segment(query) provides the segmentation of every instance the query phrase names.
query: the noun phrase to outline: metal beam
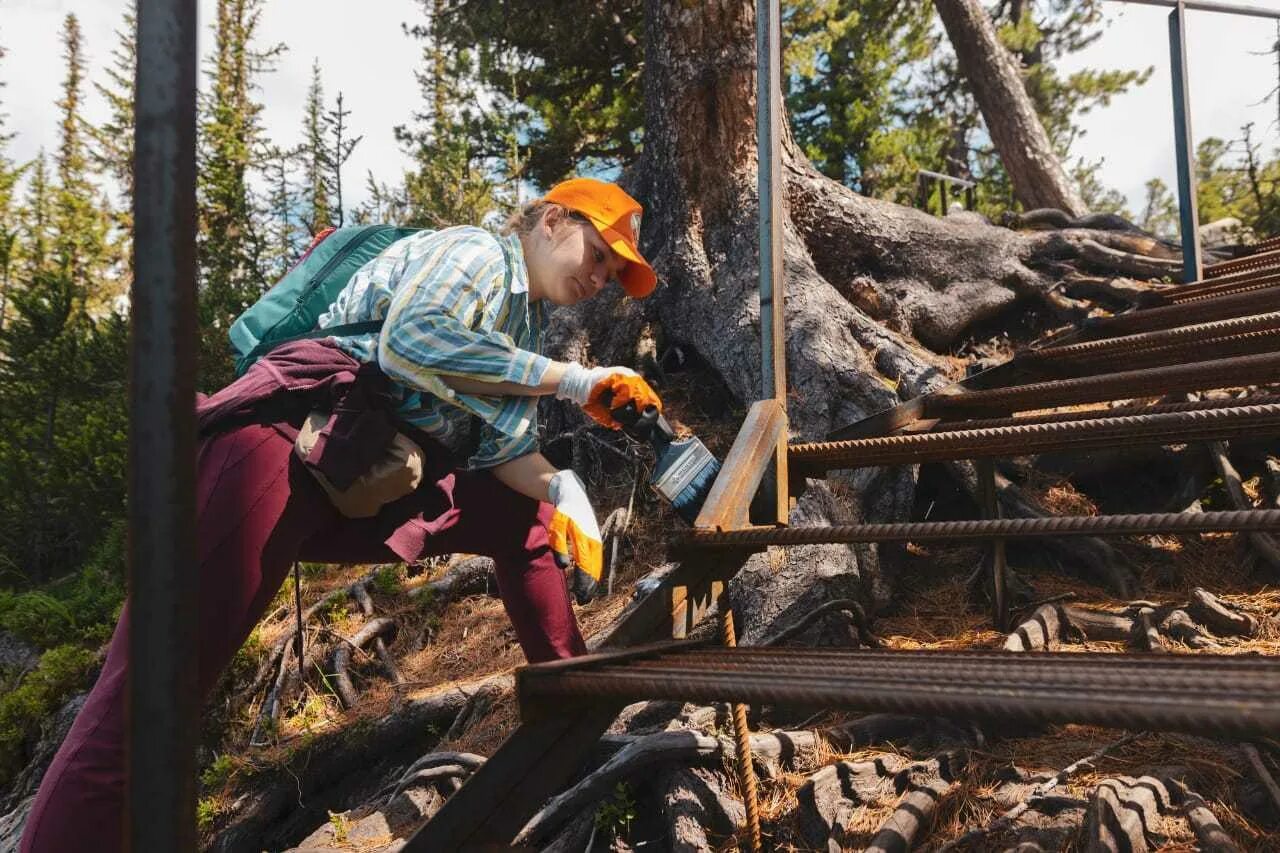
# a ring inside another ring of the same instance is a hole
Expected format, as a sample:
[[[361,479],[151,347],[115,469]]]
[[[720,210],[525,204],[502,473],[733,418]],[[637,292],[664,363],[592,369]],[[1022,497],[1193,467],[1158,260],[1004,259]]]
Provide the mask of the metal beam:
[[[1276,19],[1280,19],[1280,10],[1273,10],[1235,4],[1218,3],[1207,0],[1185,0],[1184,4],[1186,9]],[[1178,7],[1178,0],[1112,0],[1112,2],[1124,2],[1173,9]]]
[[[1183,283],[1200,282],[1202,275],[1201,250],[1198,229],[1197,195],[1194,146],[1191,125],[1185,30],[1185,4],[1180,0],[1169,17],[1169,34],[1171,57],[1171,70],[1180,222],[1183,257]]]
[[[134,271],[130,357],[129,603],[128,776],[125,838],[135,852],[196,850],[194,749],[198,728],[195,634],[197,608],[195,528],[195,376],[196,214],[195,181],[197,0],[139,0],[136,90]]]

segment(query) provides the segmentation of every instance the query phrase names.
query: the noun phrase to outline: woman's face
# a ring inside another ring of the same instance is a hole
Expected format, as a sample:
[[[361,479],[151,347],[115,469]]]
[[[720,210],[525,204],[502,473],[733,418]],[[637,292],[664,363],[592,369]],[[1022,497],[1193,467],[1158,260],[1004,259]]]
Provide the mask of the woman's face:
[[[549,208],[536,230],[536,239],[526,244],[526,260],[530,275],[530,294],[532,299],[546,298],[556,305],[572,305],[596,295],[622,270],[626,262],[612,250],[590,222],[574,217],[557,208]]]

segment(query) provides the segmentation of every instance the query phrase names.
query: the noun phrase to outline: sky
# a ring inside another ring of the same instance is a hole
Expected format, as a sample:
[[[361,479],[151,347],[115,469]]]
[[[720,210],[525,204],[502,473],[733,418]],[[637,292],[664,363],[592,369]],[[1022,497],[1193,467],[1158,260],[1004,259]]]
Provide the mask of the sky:
[[[273,73],[260,77],[265,127],[271,140],[284,146],[300,139],[304,102],[314,60],[318,60],[328,101],[342,90],[354,134],[365,134],[344,171],[348,208],[365,199],[365,175],[371,171],[380,182],[396,183],[408,162],[393,138],[392,126],[407,122],[420,97],[413,74],[419,63],[422,44],[402,33],[401,23],[420,19],[420,4],[414,0],[362,0],[356,14],[345,0],[269,0],[263,14],[260,45],[283,43],[289,48]],[[1072,155],[1103,163],[1100,176],[1104,184],[1125,194],[1134,213],[1141,211],[1146,180],[1159,176],[1170,188],[1176,185],[1166,9],[1107,1],[1108,28],[1096,44],[1060,63],[1064,73],[1083,67],[1124,69],[1154,67],[1149,83],[1078,119],[1085,131]],[[0,108],[8,113],[14,159],[22,160],[56,146],[56,101],[63,75],[59,36],[65,15],[74,12],[80,19],[91,80],[103,80],[102,69],[109,64],[125,4],[119,0],[0,0],[0,44],[8,53],[0,63]],[[1280,80],[1274,57],[1265,54],[1277,38],[1276,21],[1189,10],[1188,43],[1192,130],[1197,142],[1208,136],[1236,138],[1243,123],[1254,122],[1254,137],[1270,157],[1280,148],[1280,127],[1275,89]],[[201,56],[210,50],[214,0],[199,0]],[[1280,0],[1232,0],[1235,4],[1280,10]],[[89,118],[102,117],[101,98],[90,94]]]

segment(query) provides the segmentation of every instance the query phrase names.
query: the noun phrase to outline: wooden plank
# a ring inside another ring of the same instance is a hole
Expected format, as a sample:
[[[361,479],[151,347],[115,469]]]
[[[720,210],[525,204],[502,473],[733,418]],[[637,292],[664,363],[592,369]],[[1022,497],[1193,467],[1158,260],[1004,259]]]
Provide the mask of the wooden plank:
[[[742,528],[748,524],[749,506],[775,453],[780,440],[785,442],[786,430],[786,412],[776,399],[765,399],[752,404],[731,449],[695,523],[694,527],[726,530]]]
[[[418,832],[407,841],[402,853],[437,853],[441,851],[472,851],[505,848],[548,798],[568,783],[623,706],[608,701],[593,708],[577,708],[522,724]]]
[[[728,581],[739,572],[749,556],[758,549],[734,549],[712,554],[702,553],[689,555],[678,568],[666,575],[659,585],[636,601],[607,634],[591,640],[591,649],[623,648],[653,641],[669,639],[677,635],[676,625],[683,626],[681,637],[687,629],[688,619],[686,603],[690,588],[718,581]],[[695,607],[694,615],[701,618]]]

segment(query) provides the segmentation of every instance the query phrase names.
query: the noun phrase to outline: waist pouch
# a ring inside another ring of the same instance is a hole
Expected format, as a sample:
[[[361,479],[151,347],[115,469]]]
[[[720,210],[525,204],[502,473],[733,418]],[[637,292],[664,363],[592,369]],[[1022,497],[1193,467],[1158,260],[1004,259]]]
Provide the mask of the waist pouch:
[[[295,452],[328,495],[332,504],[343,515],[350,518],[367,518],[376,515],[383,506],[415,491],[423,481],[425,456],[421,446],[399,431],[394,431],[380,453],[361,474],[341,488],[320,471],[312,458],[318,444],[323,445],[323,436],[332,416],[326,411],[313,411],[303,421],[295,441]]]

